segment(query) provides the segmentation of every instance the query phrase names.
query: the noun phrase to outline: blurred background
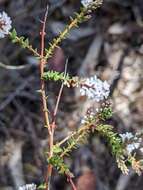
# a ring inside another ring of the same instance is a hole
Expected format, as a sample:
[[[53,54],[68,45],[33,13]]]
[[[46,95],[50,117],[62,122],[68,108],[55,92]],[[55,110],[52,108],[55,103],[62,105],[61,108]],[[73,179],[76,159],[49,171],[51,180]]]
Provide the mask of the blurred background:
[[[95,74],[104,80],[107,80],[111,85],[111,92],[114,114],[113,118],[109,121],[119,133],[127,131],[135,131],[142,130],[143,118],[143,0],[104,0],[104,4],[93,16],[88,22],[81,24],[79,28],[73,29],[67,39],[63,41],[60,49],[56,49],[53,56],[50,60],[47,69],[55,70],[60,72],[64,71],[64,64],[68,57],[68,73],[72,75],[78,75],[84,77],[88,77]],[[0,40],[0,190],[16,190],[18,186],[27,183],[34,183],[39,184],[43,182],[46,169],[46,156],[44,152],[47,151],[47,131],[43,126],[40,95],[38,93],[40,81],[39,80],[38,61],[28,51],[23,49],[16,45],[11,44],[8,38]],[[71,158],[66,159],[66,161],[75,175],[75,181],[78,190],[119,190],[143,190],[143,176],[138,176],[132,172],[127,176],[124,176],[117,167],[116,161],[112,156],[106,141],[97,135],[93,135],[89,137],[89,142],[73,152]],[[39,49],[39,35],[41,23],[47,3],[49,3],[49,8],[48,21],[46,27],[46,47],[52,39],[58,35],[60,30],[63,30],[70,17],[79,9],[81,5],[80,0],[0,0],[0,11],[5,11],[12,17],[13,25],[19,34],[29,38],[34,47]],[[77,128],[85,111],[91,106],[91,102],[81,99],[78,94],[74,89],[65,88],[63,94],[58,114],[57,122],[58,128],[55,137],[56,141],[65,137],[68,132]],[[49,98],[49,110],[53,111],[60,84],[47,83],[47,90]],[[66,190],[70,189],[65,177],[60,176],[55,173],[53,179],[53,190]]]

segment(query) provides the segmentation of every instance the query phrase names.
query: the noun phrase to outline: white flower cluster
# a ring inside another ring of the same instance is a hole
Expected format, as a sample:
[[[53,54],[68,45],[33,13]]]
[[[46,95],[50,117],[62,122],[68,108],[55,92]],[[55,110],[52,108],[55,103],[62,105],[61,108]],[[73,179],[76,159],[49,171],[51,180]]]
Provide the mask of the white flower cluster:
[[[143,139],[139,138],[135,135],[134,136],[131,132],[127,132],[123,134],[119,134],[120,138],[121,137],[123,144],[124,142],[126,146],[126,150],[128,154],[130,154],[135,150],[140,149],[138,150],[142,151],[142,148],[140,148],[142,140]]]
[[[27,184],[23,186],[20,186],[18,190],[36,190],[36,186],[33,182],[32,184]]]
[[[124,143],[126,140],[129,140],[135,136],[130,132],[125,132],[127,133],[119,134],[119,135],[121,138]]]
[[[91,77],[92,78],[87,78],[81,86],[80,90],[81,96],[86,96],[90,99],[93,99],[97,101],[98,102],[100,101],[108,98],[110,91],[110,85],[106,82],[108,81],[104,81],[104,82],[97,78],[96,74],[95,76]]]
[[[0,14],[0,38],[4,38],[5,36],[6,35],[7,35],[12,27],[11,25],[12,23],[11,18],[6,14],[8,13],[3,12],[1,13]]]
[[[81,4],[82,3],[84,7],[88,7],[92,2],[93,4],[93,0],[81,0]]]

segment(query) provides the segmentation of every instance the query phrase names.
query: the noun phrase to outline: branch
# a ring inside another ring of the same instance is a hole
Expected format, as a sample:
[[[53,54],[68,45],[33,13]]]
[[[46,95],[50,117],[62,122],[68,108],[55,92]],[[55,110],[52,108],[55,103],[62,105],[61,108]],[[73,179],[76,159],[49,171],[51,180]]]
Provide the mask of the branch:
[[[76,14],[75,18],[71,18],[71,20],[70,25],[69,23],[61,33],[60,31],[60,35],[56,38],[54,39],[52,43],[48,44],[51,46],[46,50],[45,60],[49,59],[52,55],[56,47],[58,47],[59,44],[64,40],[71,30],[72,29],[75,27],[78,27],[79,24],[90,18],[89,13],[90,15],[91,11],[96,10],[100,5],[101,7],[102,1],[103,0],[95,0],[90,6],[82,8],[80,13],[76,13],[75,16]]]
[[[54,120],[55,122],[55,117],[56,117],[59,105],[62,93],[64,85],[64,83],[63,81],[58,95],[58,96],[56,104],[54,111],[54,116],[53,114]],[[64,78],[66,77],[67,69],[68,60],[67,59],[65,67]]]

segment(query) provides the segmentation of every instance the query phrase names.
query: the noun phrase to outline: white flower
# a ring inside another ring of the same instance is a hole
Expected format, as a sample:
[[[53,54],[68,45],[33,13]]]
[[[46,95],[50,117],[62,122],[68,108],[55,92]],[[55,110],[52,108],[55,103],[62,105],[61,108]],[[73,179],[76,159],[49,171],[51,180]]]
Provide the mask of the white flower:
[[[96,75],[94,77],[88,78],[84,81],[85,82],[81,84],[81,88],[80,90],[81,96],[86,96],[90,99],[94,99],[98,102],[100,101],[108,98],[110,91],[110,87],[106,80],[105,82],[104,80],[104,82],[97,78]]]
[[[11,18],[6,14],[8,13],[3,12],[1,13],[0,14],[0,38],[4,38],[6,34],[7,35],[8,34],[12,26],[11,25],[12,23]]]
[[[133,144],[128,144],[126,147],[126,151],[127,149],[128,154],[131,154],[133,150],[134,151],[136,149],[138,149],[140,145],[140,143],[131,143]]]
[[[81,0],[81,4],[82,3],[84,7],[88,7],[92,2],[93,4],[93,0]]]
[[[84,116],[81,120],[81,124],[84,125],[87,121],[88,120],[87,116]]]
[[[33,182],[32,184],[27,184],[23,186],[20,186],[18,190],[36,190],[36,186]]]
[[[83,125],[94,119],[95,115],[95,113],[91,111],[90,113],[86,113],[88,114],[84,116],[81,121],[81,125],[82,123]]]
[[[132,152],[135,148],[132,144],[128,144],[130,145],[127,145],[126,149],[128,153],[129,154],[133,153]]]
[[[129,140],[135,136],[130,132],[127,132],[123,134],[119,134],[119,135],[122,139],[123,142],[125,142],[125,140]]]
[[[127,132],[123,134],[119,134],[120,138],[121,136],[122,141],[125,145],[125,150],[126,150],[128,154],[130,154],[135,150],[139,149],[140,151],[142,150],[138,148],[140,148],[142,140],[142,139],[136,136],[136,133],[134,136],[131,132]]]

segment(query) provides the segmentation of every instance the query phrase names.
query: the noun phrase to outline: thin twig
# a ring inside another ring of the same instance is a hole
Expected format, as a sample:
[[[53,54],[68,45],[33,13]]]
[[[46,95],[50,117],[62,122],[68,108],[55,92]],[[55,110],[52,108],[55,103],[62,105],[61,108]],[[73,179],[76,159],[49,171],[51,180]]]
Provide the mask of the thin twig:
[[[45,11],[44,21],[42,23],[42,31],[40,32],[41,38],[41,51],[40,68],[41,84],[41,92],[42,98],[43,112],[45,120],[45,125],[48,129],[49,137],[49,153],[50,151],[49,157],[53,156],[52,155],[53,140],[53,136],[52,131],[50,126],[48,110],[47,105],[47,99],[45,89],[45,83],[43,79],[42,78],[44,71],[44,66],[46,62],[45,63],[44,55],[45,51],[44,53],[45,45],[45,34],[46,36],[45,30],[46,24],[48,13],[48,6],[47,4],[46,13]],[[47,169],[46,182],[46,190],[50,190],[50,185],[52,170],[52,165],[49,164]]]
[[[69,176],[67,176],[67,181],[71,184],[72,190],[77,190],[77,189],[71,177]]]
[[[58,108],[60,101],[64,85],[63,83],[62,83],[58,96],[56,104],[54,111],[53,120],[51,126],[51,131],[50,138],[49,142],[50,146],[49,158],[53,156],[53,146],[54,138],[55,126],[56,126],[55,122],[56,116],[58,109]],[[50,184],[52,173],[53,167],[50,163],[48,166],[46,180],[46,190],[49,190],[50,186]],[[68,59],[65,66],[65,71],[64,76],[66,76],[67,67]]]
[[[56,144],[59,146],[60,146],[67,142],[70,138],[75,137],[73,136],[81,133],[86,130],[89,130],[87,129],[91,126],[86,125],[81,127],[76,131],[72,132],[62,140],[58,143]]]
[[[32,63],[23,65],[15,66],[10,65],[6,65],[1,62],[0,63],[0,67],[1,67],[8,70],[19,70],[31,68],[32,66],[36,66],[39,64],[34,64]]]
[[[64,83],[62,83],[58,96],[56,104],[54,111],[54,121],[55,119],[55,118],[57,114],[58,109],[61,97],[64,85]],[[64,78],[66,77],[67,70],[68,58],[65,65]]]
[[[46,11],[44,18],[44,20],[42,24],[42,31],[40,32],[41,38],[41,52],[40,67],[41,84],[41,91],[42,99],[43,111],[45,119],[45,126],[49,128],[48,129],[49,134],[51,133],[50,126],[48,111],[47,104],[47,99],[45,89],[45,83],[43,79],[42,78],[44,71],[44,69],[45,61],[43,57],[44,57],[45,40],[45,33],[46,35],[45,30],[46,23],[48,12],[48,5]]]

